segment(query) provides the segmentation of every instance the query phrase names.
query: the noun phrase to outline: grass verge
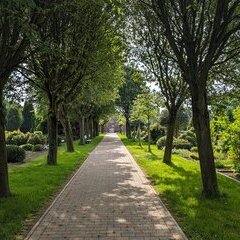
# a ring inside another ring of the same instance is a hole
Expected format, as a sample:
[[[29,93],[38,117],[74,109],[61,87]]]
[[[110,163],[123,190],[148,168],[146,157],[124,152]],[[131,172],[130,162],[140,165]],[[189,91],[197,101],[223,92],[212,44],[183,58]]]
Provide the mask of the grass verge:
[[[102,139],[104,137],[100,136],[96,138],[89,144],[81,146],[75,143],[75,147],[76,151],[73,153],[67,153],[64,146],[59,147],[58,154],[58,164],[55,166],[50,166],[46,165],[46,156],[40,157],[33,161],[31,161],[9,170],[9,176],[12,195],[10,198],[0,200],[0,240],[10,240],[14,239],[16,234],[22,229],[25,220],[38,212],[41,208],[53,194],[57,192],[62,185],[77,168],[82,164],[89,154]]]
[[[237,183],[223,176],[218,176],[220,190],[223,195],[220,199],[215,199],[211,200],[202,197],[201,192],[201,180],[200,176],[199,163],[197,162],[187,160],[177,155],[173,155],[173,165],[167,165],[162,162],[163,155],[163,151],[157,150],[156,146],[152,146],[152,153],[148,153],[144,145],[142,149],[136,142],[129,141],[125,136],[121,135],[120,137],[139,165],[147,175],[164,202],[189,239],[198,240],[239,240],[240,236],[240,206],[240,184]]]

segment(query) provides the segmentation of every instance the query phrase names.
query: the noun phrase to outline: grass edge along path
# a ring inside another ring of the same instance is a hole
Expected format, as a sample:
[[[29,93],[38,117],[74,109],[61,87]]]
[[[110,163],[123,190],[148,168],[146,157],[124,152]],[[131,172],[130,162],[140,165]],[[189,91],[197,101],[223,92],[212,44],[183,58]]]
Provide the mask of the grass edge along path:
[[[55,166],[48,166],[46,163],[46,156],[39,156],[36,160],[20,165],[17,167],[9,170],[9,175],[12,195],[9,199],[0,199],[0,240],[10,240],[15,239],[15,235],[19,233],[24,225],[24,221],[39,213],[38,213],[46,203],[50,204],[48,201],[66,182],[74,171],[76,171],[92,151],[103,138],[103,136],[100,136],[93,139],[91,143],[83,146],[79,145],[75,141],[75,152],[67,154],[65,145],[58,148],[58,164]]]
[[[187,160],[177,155],[173,155],[173,163],[170,167],[162,162],[163,156],[163,151],[157,149],[156,146],[152,146],[152,153],[148,153],[146,146],[139,147],[137,143],[127,139],[124,135],[119,135],[121,139],[138,164],[148,177],[155,189],[159,194],[161,198],[188,238],[194,240],[239,240],[240,236],[240,206],[240,185],[232,180],[220,175],[218,177],[220,190],[223,195],[220,199],[206,199],[201,196],[201,182],[199,166],[198,162]]]

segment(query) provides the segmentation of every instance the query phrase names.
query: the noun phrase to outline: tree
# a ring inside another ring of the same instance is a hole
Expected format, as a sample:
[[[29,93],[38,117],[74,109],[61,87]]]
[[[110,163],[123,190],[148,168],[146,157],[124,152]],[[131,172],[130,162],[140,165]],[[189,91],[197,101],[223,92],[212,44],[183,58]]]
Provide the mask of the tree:
[[[130,114],[133,104],[133,102],[138,94],[141,92],[141,86],[143,82],[142,76],[141,78],[139,74],[139,73],[131,67],[127,66],[126,68],[125,66],[125,78],[124,76],[125,81],[122,87],[120,88],[119,93],[119,97],[116,102],[117,106],[119,106],[121,109],[125,117],[126,121],[126,134],[128,138],[131,138],[130,116]]]
[[[193,122],[197,137],[201,172],[203,187],[203,192],[206,196],[211,197],[218,196],[219,193],[212,146],[210,132],[207,91],[207,86],[209,79],[209,74],[214,65],[218,65],[229,60],[239,52],[239,31],[240,27],[239,8],[239,0],[230,1],[226,0],[208,1],[197,1],[193,0],[187,1],[176,1],[154,0],[148,1],[141,0],[142,3],[156,14],[163,32],[171,48],[174,53],[178,64],[182,72],[184,81],[189,85],[192,100]]]
[[[155,101],[154,96],[150,91],[149,89],[144,89],[142,93],[137,96],[133,103],[133,106],[131,114],[131,120],[139,121],[138,122],[138,136],[139,144],[141,147],[140,130],[140,125],[141,121],[146,122],[147,126],[148,146],[148,151],[151,152],[151,140],[150,127],[151,119],[158,114],[158,112],[157,105]]]
[[[72,94],[78,89],[81,82],[89,69],[88,65],[92,59],[93,55],[97,50],[97,43],[104,30],[103,25],[106,17],[102,10],[103,6],[103,1],[66,1],[64,0],[57,3],[53,2],[46,3],[46,7],[47,11],[43,12],[45,22],[37,28],[38,40],[36,47],[40,44],[40,49],[32,55],[27,64],[27,69],[24,65],[19,71],[42,92],[48,100],[48,137],[49,147],[47,160],[48,164],[53,165],[57,164],[57,150],[58,114],[60,105],[67,101]],[[88,27],[91,23],[91,28]]]
[[[166,142],[164,153],[163,162],[170,164],[171,160],[172,151],[174,134],[176,129],[176,120],[178,111],[181,106],[187,97],[188,90],[186,82],[183,81],[179,68],[173,59],[174,57],[170,47],[163,35],[161,26],[159,26],[158,21],[154,13],[140,3],[134,1],[133,5],[127,10],[128,12],[130,8],[130,13],[126,14],[131,24],[132,28],[128,27],[127,31],[130,44],[131,51],[134,58],[141,62],[147,73],[150,80],[157,82],[160,90],[160,94],[168,111],[169,118],[168,118]]]
[[[23,121],[21,125],[20,130],[25,133],[28,132],[33,132],[35,128],[35,113],[33,105],[31,101],[27,100],[26,100],[24,104],[22,113],[23,119]]]
[[[34,30],[33,26],[38,23],[39,19],[37,13],[37,6],[35,1],[29,1],[1,1],[0,4],[0,49],[0,153],[0,197],[7,197],[10,195],[10,191],[8,177],[7,159],[6,152],[5,129],[5,120],[3,102],[4,97],[3,93],[6,85],[9,80],[10,76],[18,65],[23,61],[26,56],[25,52],[28,47],[30,43],[30,39],[34,39]]]
[[[9,109],[8,108],[7,116],[7,120],[6,129],[7,131],[11,131],[18,130],[21,125],[22,120],[20,112],[19,107],[15,105],[11,105]]]

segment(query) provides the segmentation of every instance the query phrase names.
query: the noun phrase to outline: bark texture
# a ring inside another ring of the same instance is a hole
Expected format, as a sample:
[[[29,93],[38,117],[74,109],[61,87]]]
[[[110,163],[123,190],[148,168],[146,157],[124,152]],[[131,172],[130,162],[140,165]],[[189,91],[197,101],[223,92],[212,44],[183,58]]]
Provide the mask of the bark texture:
[[[167,164],[170,164],[171,162],[172,153],[173,143],[174,134],[176,122],[176,118],[177,112],[175,109],[171,108],[169,110],[169,120],[167,128],[166,141],[165,149],[164,153],[163,162]]]
[[[48,115],[48,142],[49,146],[47,159],[47,163],[50,165],[56,165],[57,163],[57,158],[58,140],[58,124],[57,109],[56,104],[53,97],[50,100],[50,105]]]
[[[193,120],[194,128],[195,128],[198,145],[201,172],[203,188],[203,193],[208,197],[214,197],[219,195],[219,191],[218,186],[217,177],[214,160],[214,156],[212,146],[210,128],[209,115],[207,101],[207,91],[205,86],[194,85],[196,86],[191,87],[192,100]]]
[[[8,174],[7,155],[6,150],[5,131],[5,120],[3,104],[3,91],[4,90],[0,89],[0,198],[7,197],[10,195],[10,190],[9,185]]]
[[[129,117],[125,116],[126,120],[126,134],[127,138],[129,138],[130,140],[131,136],[131,130]]]
[[[85,118],[82,116],[80,120],[80,140],[79,144],[82,145],[86,144],[85,143]]]

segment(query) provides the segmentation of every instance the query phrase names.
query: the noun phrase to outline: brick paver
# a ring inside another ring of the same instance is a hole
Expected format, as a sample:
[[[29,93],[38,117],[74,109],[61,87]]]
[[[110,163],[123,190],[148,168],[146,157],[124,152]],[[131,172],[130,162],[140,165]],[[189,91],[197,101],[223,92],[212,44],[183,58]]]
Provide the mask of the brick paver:
[[[112,239],[127,240],[131,239],[142,240],[173,240],[186,240],[186,238],[149,183],[145,176],[116,134],[112,133],[106,135],[104,139],[95,149],[57,198],[28,235],[26,240],[60,240],[64,239],[79,240]]]

